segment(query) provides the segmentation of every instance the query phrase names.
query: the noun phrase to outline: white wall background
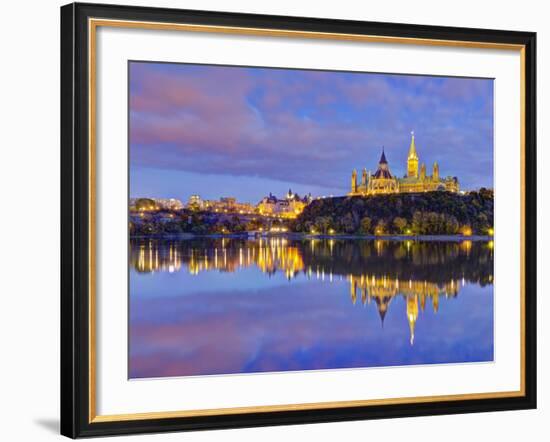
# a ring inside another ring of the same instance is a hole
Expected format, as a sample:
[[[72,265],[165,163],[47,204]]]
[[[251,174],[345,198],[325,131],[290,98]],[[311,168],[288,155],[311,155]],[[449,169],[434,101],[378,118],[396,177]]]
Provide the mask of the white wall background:
[[[0,412],[0,439],[8,441],[40,441],[58,439],[59,369],[59,111],[59,6],[65,2],[57,0],[29,0],[19,2],[13,1],[2,5],[0,85],[0,196],[0,294],[2,301],[0,309]],[[550,322],[543,317],[550,312],[550,302],[542,275],[549,244],[542,225],[549,219],[548,204],[543,201],[550,179],[542,173],[544,164],[548,162],[548,151],[544,148],[550,141],[542,123],[548,119],[549,87],[550,14],[542,1],[526,1],[518,2],[466,0],[447,2],[422,0],[408,1],[361,2],[354,0],[315,2],[284,0],[265,2],[250,0],[161,0],[118,0],[125,4],[381,21],[533,31],[538,31],[538,58],[539,279],[539,410],[341,423],[127,437],[123,440],[251,441],[365,439],[441,441],[487,440],[512,441],[532,437],[534,441],[545,440],[550,432],[550,384],[546,375],[549,366],[550,348],[545,339],[550,337]]]

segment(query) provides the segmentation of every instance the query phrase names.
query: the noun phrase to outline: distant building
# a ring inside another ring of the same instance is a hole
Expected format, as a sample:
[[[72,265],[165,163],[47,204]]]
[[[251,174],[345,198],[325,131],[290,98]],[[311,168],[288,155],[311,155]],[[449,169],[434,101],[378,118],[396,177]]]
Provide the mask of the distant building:
[[[360,184],[357,182],[357,170],[352,171],[350,196],[396,193],[405,193],[422,192],[442,190],[452,192],[459,192],[459,183],[457,177],[451,177],[441,178],[439,172],[439,166],[437,162],[433,162],[432,175],[427,175],[425,163],[418,170],[419,158],[417,154],[415,143],[414,133],[411,133],[412,137],[407,160],[407,174],[402,178],[396,178],[391,172],[383,149],[377,169],[373,175],[365,169],[363,170]]]
[[[251,203],[238,202],[235,197],[223,197],[218,200],[202,200],[202,210],[206,210],[216,212],[228,213],[241,214],[252,214],[255,212],[255,208]]]
[[[192,210],[202,210],[204,206],[204,202],[199,195],[191,195],[188,200],[187,207],[188,208]]]
[[[157,203],[158,208],[166,210],[179,210],[183,209],[184,206],[181,200],[172,198],[156,198],[153,200]]]
[[[259,213],[263,215],[269,215],[280,216],[286,218],[296,218],[312,200],[311,195],[300,198],[297,193],[293,193],[290,188],[288,192],[283,199],[279,199],[271,193],[260,201],[257,206]]]
[[[228,207],[234,207],[237,205],[237,201],[235,197],[221,197],[220,200],[220,202]]]

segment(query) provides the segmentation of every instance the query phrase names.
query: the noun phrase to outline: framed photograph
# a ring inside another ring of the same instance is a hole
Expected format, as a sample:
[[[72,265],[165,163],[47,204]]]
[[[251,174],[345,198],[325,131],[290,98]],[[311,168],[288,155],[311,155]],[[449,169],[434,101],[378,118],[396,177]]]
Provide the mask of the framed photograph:
[[[61,243],[61,433],[73,437],[289,424],[536,408],[536,197],[535,82],[536,38],[535,33],[106,5],[72,4],[61,7],[61,174],[62,220]]]

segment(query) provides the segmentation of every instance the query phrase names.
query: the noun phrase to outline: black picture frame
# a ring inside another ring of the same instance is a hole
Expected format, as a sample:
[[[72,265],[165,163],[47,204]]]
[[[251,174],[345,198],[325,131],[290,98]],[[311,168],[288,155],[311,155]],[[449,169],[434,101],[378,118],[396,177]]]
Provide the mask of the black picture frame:
[[[522,32],[324,19],[156,8],[74,3],[61,7],[61,434],[72,438],[137,433],[229,428],[433,415],[536,408],[536,113],[536,33]],[[90,352],[90,319],[89,290],[90,246],[87,234],[90,224],[89,152],[87,148],[90,135],[88,124],[89,118],[89,49],[88,18],[110,19],[169,23],[180,23],[262,29],[272,29],[326,33],[384,36],[406,38],[520,45],[524,47],[524,242],[524,357],[524,396],[395,404],[263,412],[210,416],[153,418],[100,422],[90,421]]]

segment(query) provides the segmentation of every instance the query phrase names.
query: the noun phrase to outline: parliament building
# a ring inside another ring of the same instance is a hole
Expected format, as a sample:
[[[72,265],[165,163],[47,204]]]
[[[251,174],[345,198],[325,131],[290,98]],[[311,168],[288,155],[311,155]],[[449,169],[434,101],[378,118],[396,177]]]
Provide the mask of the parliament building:
[[[419,172],[419,159],[416,150],[414,133],[411,133],[412,137],[407,160],[407,174],[402,178],[398,178],[391,173],[386,159],[385,152],[383,151],[376,171],[372,174],[365,169],[362,172],[361,182],[358,183],[357,171],[353,169],[351,180],[351,190],[348,194],[349,196],[382,194],[395,193],[412,193],[434,191],[442,191],[459,192],[459,183],[457,177],[449,177],[441,178],[439,172],[439,165],[434,161],[432,171],[432,175],[426,175],[426,167],[424,163],[420,166]]]

